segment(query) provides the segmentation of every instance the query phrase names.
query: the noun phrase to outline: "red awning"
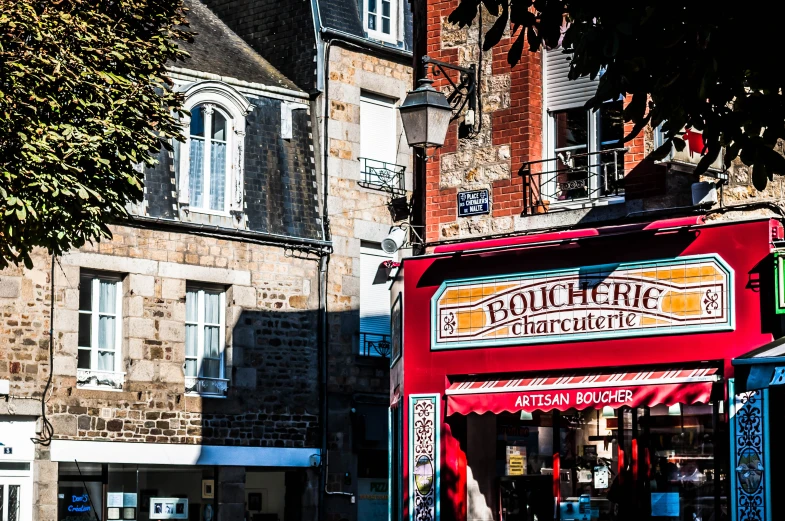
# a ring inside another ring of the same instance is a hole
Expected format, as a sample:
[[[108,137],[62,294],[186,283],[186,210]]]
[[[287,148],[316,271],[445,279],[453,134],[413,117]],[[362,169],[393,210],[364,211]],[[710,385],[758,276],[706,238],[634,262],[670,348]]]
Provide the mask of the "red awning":
[[[495,380],[487,377],[473,377],[454,381],[447,390],[447,414],[492,413],[559,409],[560,410],[610,407],[617,408],[623,406],[636,407],[645,406],[705,403],[709,403],[713,383],[719,379],[716,368],[678,369],[628,373],[601,373],[577,376],[571,375],[513,378]]]

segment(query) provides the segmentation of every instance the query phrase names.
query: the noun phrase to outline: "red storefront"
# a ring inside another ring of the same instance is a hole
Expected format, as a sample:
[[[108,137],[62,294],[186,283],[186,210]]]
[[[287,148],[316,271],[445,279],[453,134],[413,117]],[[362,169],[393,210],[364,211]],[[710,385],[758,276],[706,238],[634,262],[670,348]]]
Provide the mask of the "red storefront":
[[[768,506],[767,483],[748,481],[754,466],[762,467],[767,442],[763,430],[759,447],[743,449],[747,474],[739,474],[733,406],[727,399],[733,376],[732,359],[773,340],[769,313],[772,241],[783,234],[780,223],[769,219],[736,223],[706,223],[698,216],[645,223],[526,236],[439,247],[430,255],[406,259],[393,284],[393,365],[391,373],[391,519],[432,520],[549,520],[660,519],[700,521],[734,519],[751,498]]]

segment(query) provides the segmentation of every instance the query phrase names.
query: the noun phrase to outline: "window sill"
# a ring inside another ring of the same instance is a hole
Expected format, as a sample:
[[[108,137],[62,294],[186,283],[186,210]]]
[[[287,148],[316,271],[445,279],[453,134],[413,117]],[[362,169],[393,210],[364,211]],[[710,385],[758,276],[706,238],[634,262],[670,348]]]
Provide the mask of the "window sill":
[[[366,37],[367,39],[392,44],[397,46],[399,43],[397,36],[392,35],[388,35],[384,33],[371,30],[365,28]]]
[[[123,391],[124,382],[126,373],[122,372],[106,371],[102,371],[87,369],[77,369],[77,388],[80,389],[119,392]]]
[[[229,379],[200,377],[185,376],[185,394],[189,396],[198,396],[208,398],[226,398],[228,391]]]
[[[225,217],[231,217],[232,215],[230,211],[224,211],[214,210],[202,208],[197,208],[189,206],[182,208],[189,213],[196,213],[210,215]]]
[[[601,206],[606,206],[616,204],[622,204],[625,202],[625,198],[622,194],[618,196],[609,196],[592,199],[587,198],[559,201],[551,201],[548,207],[547,213],[566,210],[576,210]]]

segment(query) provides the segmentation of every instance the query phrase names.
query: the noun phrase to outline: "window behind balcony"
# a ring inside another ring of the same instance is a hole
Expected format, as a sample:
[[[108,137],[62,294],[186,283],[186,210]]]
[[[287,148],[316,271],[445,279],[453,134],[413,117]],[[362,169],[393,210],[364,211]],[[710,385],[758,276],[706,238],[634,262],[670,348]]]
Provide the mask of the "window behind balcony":
[[[121,331],[122,316],[121,311],[121,299],[122,295],[120,277],[115,275],[82,273],[80,277],[79,294],[79,306],[77,378],[80,386],[97,386],[122,387],[122,380],[119,376],[122,367],[121,340],[122,336]]]
[[[370,186],[383,187],[391,183],[396,171],[397,150],[395,100],[365,92],[361,95],[360,106],[360,162],[362,181]]]
[[[578,201],[591,201],[620,194],[624,172],[624,154],[620,142],[624,134],[622,111],[623,101],[611,101],[602,105],[599,110],[587,110],[584,106],[595,94],[598,80],[586,77],[569,80],[569,56],[562,53],[562,49],[544,50],[544,80],[546,123],[544,158],[553,159],[543,164],[541,180],[542,199],[551,203]]]
[[[225,295],[222,290],[189,286],[186,293],[186,336],[185,371],[187,392],[208,395],[223,395],[226,389],[224,371],[225,319]]]
[[[378,356],[389,357],[391,344],[390,339],[390,294],[387,281],[379,284],[374,284],[379,265],[383,262],[393,258],[381,250],[380,245],[373,243],[364,243],[361,250],[360,266],[361,270],[360,283],[360,321],[359,354],[367,356]]]

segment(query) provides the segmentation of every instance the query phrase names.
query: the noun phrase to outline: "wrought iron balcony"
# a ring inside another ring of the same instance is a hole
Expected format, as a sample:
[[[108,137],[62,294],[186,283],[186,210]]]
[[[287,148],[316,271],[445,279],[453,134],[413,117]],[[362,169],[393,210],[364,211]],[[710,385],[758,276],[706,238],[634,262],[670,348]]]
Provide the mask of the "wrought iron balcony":
[[[624,148],[616,148],[597,152],[580,154],[560,153],[558,157],[524,163],[519,173],[524,179],[524,207],[523,214],[534,214],[592,206],[605,199],[624,196],[624,156],[628,149]]]
[[[359,157],[362,178],[358,184],[366,188],[384,191],[396,196],[400,196],[405,195],[405,166],[379,161],[372,159]]]
[[[77,387],[82,388],[106,388],[118,390],[122,390],[124,383],[125,373],[121,372],[93,370],[91,369],[77,369]]]
[[[227,393],[229,380],[228,379],[201,377],[185,376],[185,390],[186,394],[217,397],[226,397]]]
[[[359,351],[360,355],[364,356],[389,358],[391,351],[391,339],[390,335],[385,335],[381,334],[360,332],[359,337],[359,342],[360,340]]]

